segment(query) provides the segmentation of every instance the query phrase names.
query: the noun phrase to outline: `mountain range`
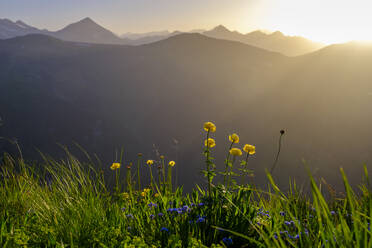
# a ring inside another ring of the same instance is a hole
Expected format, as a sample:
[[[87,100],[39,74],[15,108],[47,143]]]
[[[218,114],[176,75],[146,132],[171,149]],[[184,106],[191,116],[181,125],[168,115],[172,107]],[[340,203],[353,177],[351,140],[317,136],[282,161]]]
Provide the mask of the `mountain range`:
[[[90,18],[85,18],[75,23],[73,23],[60,30],[54,32],[46,30],[41,30],[26,24],[21,21],[13,22],[7,19],[0,19],[0,39],[6,39],[29,34],[42,34],[49,35],[67,41],[90,43],[107,44],[138,45],[148,44],[159,41],[184,32],[175,31],[175,32],[164,31],[139,34],[129,33],[125,34],[120,37],[96,23]],[[325,46],[324,45],[301,37],[286,36],[280,32],[276,32],[269,34],[259,31],[252,32],[247,34],[243,34],[236,31],[231,31],[221,25],[209,31],[201,30],[193,30],[188,33],[200,33],[209,37],[228,40],[237,41],[265,49],[270,51],[279,52],[288,56],[295,56],[315,51]]]
[[[202,153],[204,135],[201,124],[206,121],[214,121],[217,126],[217,132],[213,134],[217,144],[213,152],[218,169],[223,170],[223,162],[229,143],[227,136],[233,132],[238,132],[242,143],[256,144],[257,154],[250,159],[249,165],[255,172],[254,183],[266,183],[264,169],[271,167],[277,150],[279,130],[286,129],[278,165],[274,175],[279,184],[287,185],[289,176],[302,183],[306,178],[303,159],[311,171],[320,174],[337,189],[341,187],[337,171],[340,166],[344,167],[352,182],[359,182],[363,163],[371,164],[372,160],[370,149],[372,145],[370,108],[372,101],[372,72],[369,67],[372,62],[372,47],[355,43],[332,45],[302,56],[290,57],[238,42],[212,38],[196,33],[176,35],[154,43],[137,46],[91,44],[64,41],[42,34],[33,34],[0,41],[0,114],[3,124],[0,128],[0,137],[17,138],[25,158],[40,158],[38,150],[59,157],[63,151],[56,144],[72,145],[75,141],[92,154],[96,152],[103,162],[106,173],[110,173],[108,164],[118,159],[115,151],[123,147],[125,152],[125,163],[134,161],[138,152],[143,153],[145,158],[156,159],[158,151],[168,159],[177,160],[178,182],[188,188],[192,188],[191,182],[204,182],[199,172],[204,168]],[[16,153],[17,149],[7,141],[0,140],[0,151]]]

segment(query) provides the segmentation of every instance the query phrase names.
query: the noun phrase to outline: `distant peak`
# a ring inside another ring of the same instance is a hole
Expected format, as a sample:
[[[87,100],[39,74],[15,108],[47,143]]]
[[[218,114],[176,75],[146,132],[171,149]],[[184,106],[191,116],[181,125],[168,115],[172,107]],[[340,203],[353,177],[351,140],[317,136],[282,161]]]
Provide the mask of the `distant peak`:
[[[26,27],[27,24],[20,20],[17,20],[16,23],[21,25],[25,25]]]
[[[271,34],[273,36],[282,37],[285,35],[283,33],[279,31],[276,31]]]
[[[230,30],[228,30],[225,26],[221,25],[216,26],[213,30],[215,31],[219,31],[222,32],[220,31],[226,32],[230,32]]]
[[[97,24],[89,17],[87,17],[83,19],[78,22],[78,23],[93,24]]]

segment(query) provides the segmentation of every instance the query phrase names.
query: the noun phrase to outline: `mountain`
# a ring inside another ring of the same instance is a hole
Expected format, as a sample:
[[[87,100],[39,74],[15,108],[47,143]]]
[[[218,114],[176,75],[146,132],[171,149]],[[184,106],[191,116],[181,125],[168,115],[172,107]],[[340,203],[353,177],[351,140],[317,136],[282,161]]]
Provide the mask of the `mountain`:
[[[167,30],[163,30],[165,31],[156,31],[144,33],[134,33],[128,32],[120,36],[121,38],[134,40],[146,37],[159,36],[167,36],[171,33]]]
[[[134,33],[128,33],[124,34],[120,37],[110,31],[99,25],[90,18],[86,18],[74,23],[73,23],[60,30],[53,32],[45,30],[40,30],[28,25],[21,21],[13,22],[7,19],[0,19],[0,39],[6,39],[29,34],[46,34],[58,38],[62,40],[88,43],[109,44],[142,45],[160,41],[185,32],[176,31],[171,33],[168,31],[161,31],[138,34]],[[246,34],[242,34],[236,31],[231,31],[221,25],[213,29],[208,31],[197,29],[188,33],[200,33],[209,37],[228,40],[237,41],[271,51],[278,52],[288,56],[295,56],[315,51],[325,46],[319,43],[316,43],[301,37],[290,36],[286,36],[279,32],[267,34],[260,31],[256,31]]]
[[[190,190],[193,182],[205,182],[199,172],[205,167],[201,153],[205,136],[201,127],[204,121],[214,121],[217,126],[217,132],[213,134],[217,144],[213,152],[218,169],[222,170],[224,157],[229,144],[227,136],[236,131],[240,136],[239,148],[246,143],[257,145],[257,154],[249,160],[249,167],[255,171],[256,177],[251,179],[258,184],[266,184],[264,169],[270,168],[275,157],[280,128],[286,130],[278,165],[274,175],[280,185],[287,185],[289,176],[303,183],[307,178],[302,160],[306,161],[310,170],[321,175],[338,190],[341,186],[336,172],[341,165],[347,172],[351,182],[359,182],[362,164],[372,162],[372,156],[368,148],[372,146],[370,108],[372,92],[371,78],[372,47],[352,43],[326,47],[313,53],[296,57],[289,57],[238,42],[211,38],[198,34],[180,34],[161,41],[140,46],[124,46],[72,43],[41,35],[31,35],[0,41],[0,114],[3,124],[0,128],[0,136],[18,139],[25,158],[40,158],[35,148],[58,157],[62,152],[55,143],[70,145],[75,141],[92,154],[96,152],[105,165],[115,160],[115,151],[123,146],[125,153],[125,163],[135,161],[138,151],[147,159],[157,158],[155,149],[170,159],[177,160],[178,182]],[[2,139],[0,150],[16,153],[16,148]],[[105,166],[106,173],[110,173],[109,167]]]
[[[203,34],[209,37],[236,41],[262,48],[271,51],[279,52],[285,55],[290,56],[296,56],[312,52],[324,47],[324,45],[320,43],[314,42],[306,39],[302,37],[294,36],[286,36],[279,31],[269,34],[260,31],[256,31],[246,34],[242,34],[236,31],[230,31],[225,26],[219,25],[213,29],[205,32]]]
[[[106,29],[99,25],[90,18],[86,18],[80,21],[73,23],[58,31],[52,35],[58,38],[67,41],[82,42],[90,43],[111,44],[122,44],[123,40],[110,31]]]
[[[0,39],[6,39],[15,37],[19,36],[23,36],[28,34],[41,33],[46,33],[46,31],[40,30],[34,27],[30,26],[19,20],[15,22],[12,21],[8,19],[0,19]]]

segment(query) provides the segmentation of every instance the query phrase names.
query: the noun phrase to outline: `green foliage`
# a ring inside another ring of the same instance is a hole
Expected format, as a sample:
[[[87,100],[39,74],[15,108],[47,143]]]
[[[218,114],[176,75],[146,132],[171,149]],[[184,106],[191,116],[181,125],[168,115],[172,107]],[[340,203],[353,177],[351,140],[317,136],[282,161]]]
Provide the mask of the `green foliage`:
[[[112,194],[107,188],[101,175],[95,170],[93,165],[82,164],[68,152],[67,160],[58,161],[45,157],[44,171],[36,171],[21,159],[15,160],[5,154],[1,167],[0,198],[0,247],[7,247],[237,247],[372,247],[370,226],[372,211],[372,197],[367,169],[358,194],[349,185],[345,172],[341,171],[345,187],[345,197],[337,197],[332,201],[327,201],[315,179],[309,173],[312,195],[311,199],[301,192],[294,182],[290,184],[290,191],[285,193],[280,190],[268,172],[268,177],[271,187],[266,193],[250,185],[236,185],[230,189],[221,184],[212,186],[209,193],[199,187],[189,194],[183,194],[182,187],[175,187],[173,191],[157,187],[139,191],[129,187],[127,192],[117,192],[117,188],[122,189],[128,182],[119,182]]]

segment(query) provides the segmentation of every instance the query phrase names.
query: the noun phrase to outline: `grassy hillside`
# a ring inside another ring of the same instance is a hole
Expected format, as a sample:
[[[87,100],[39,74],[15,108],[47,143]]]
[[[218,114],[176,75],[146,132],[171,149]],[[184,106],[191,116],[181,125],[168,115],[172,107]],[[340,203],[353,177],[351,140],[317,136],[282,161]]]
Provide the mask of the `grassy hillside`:
[[[66,159],[58,160],[45,156],[42,168],[27,164],[21,159],[14,159],[6,154],[1,162],[0,203],[0,246],[5,247],[354,247],[372,247],[372,239],[370,226],[372,211],[372,197],[367,168],[357,193],[353,191],[342,168],[341,171],[345,193],[337,195],[327,183],[317,182],[309,172],[308,176],[311,195],[305,195],[295,182],[291,182],[290,192],[282,192],[275,183],[271,175],[267,172],[267,181],[270,185],[269,191],[263,191],[250,182],[243,184],[236,183],[235,179],[252,175],[250,163],[256,152],[255,146],[247,145],[241,150],[244,141],[236,134],[231,134],[228,138],[230,143],[223,170],[219,171],[214,164],[222,163],[213,158],[219,145],[214,139],[219,130],[211,123],[205,123],[203,136],[210,142],[204,142],[204,179],[208,182],[206,188],[197,186],[188,194],[184,194],[182,188],[174,184],[174,170],[178,165],[177,161],[171,161],[164,156],[150,157],[138,154],[137,160],[128,161],[123,151],[111,165],[104,164],[99,166],[94,158],[87,155],[91,162],[86,164],[80,162],[66,150]],[[115,183],[109,187],[102,173],[103,167],[111,168],[111,177]],[[144,182],[139,175],[150,172],[149,176]],[[216,183],[217,176],[224,178],[223,183]],[[326,190],[329,194],[328,201],[323,197]],[[198,174],[197,170],[191,173]]]

